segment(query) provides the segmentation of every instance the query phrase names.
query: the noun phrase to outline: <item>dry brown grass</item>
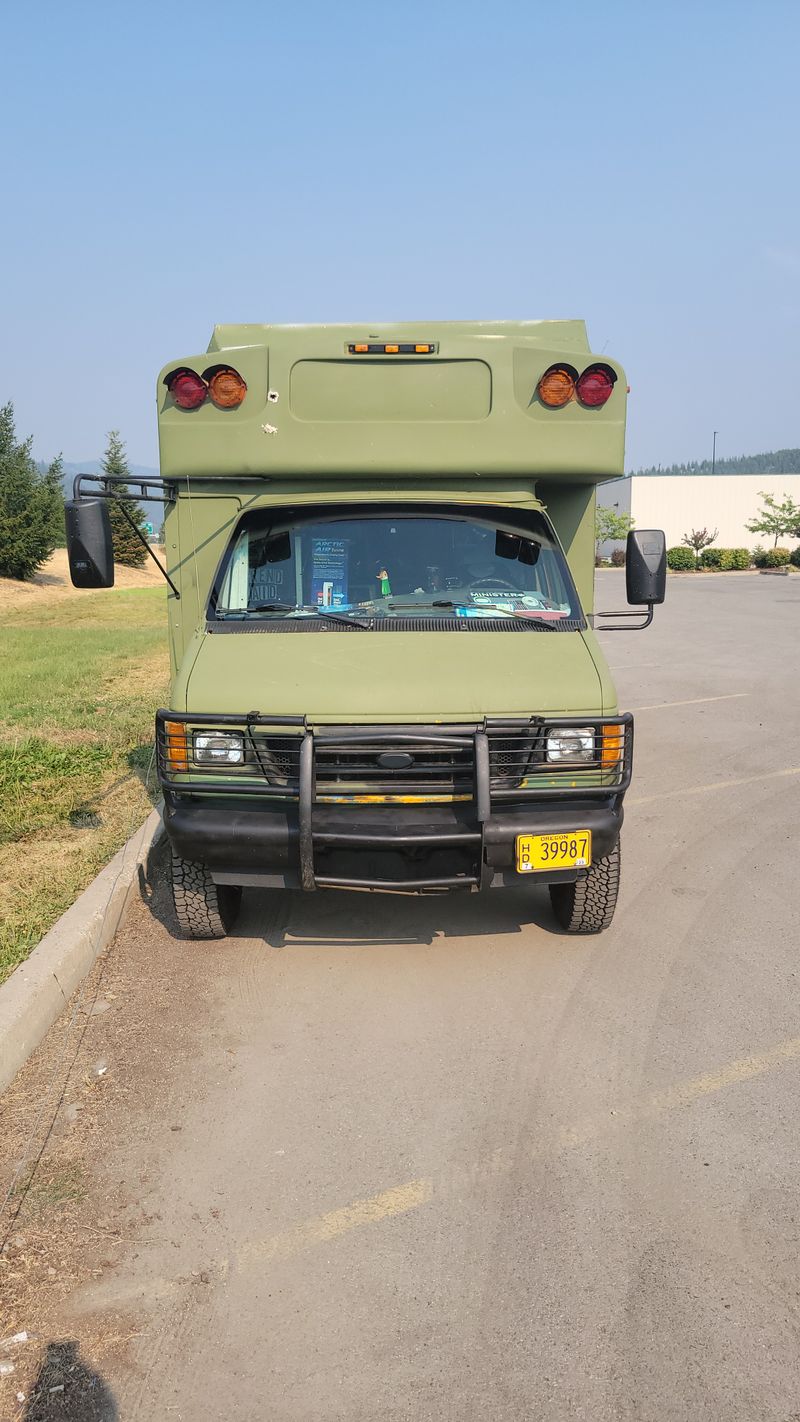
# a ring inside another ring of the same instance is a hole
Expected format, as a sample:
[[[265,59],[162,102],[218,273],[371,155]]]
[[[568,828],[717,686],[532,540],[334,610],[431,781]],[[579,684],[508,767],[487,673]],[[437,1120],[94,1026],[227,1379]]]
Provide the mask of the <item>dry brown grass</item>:
[[[64,596],[83,598],[95,596],[91,591],[74,589],[70,583],[66,549],[57,549],[31,581],[21,581],[0,577],[0,610],[27,604],[33,605]],[[123,590],[163,586],[163,579],[151,559],[142,569],[133,569],[118,564],[115,568],[115,589]],[[163,559],[164,549],[155,546],[155,553]]]

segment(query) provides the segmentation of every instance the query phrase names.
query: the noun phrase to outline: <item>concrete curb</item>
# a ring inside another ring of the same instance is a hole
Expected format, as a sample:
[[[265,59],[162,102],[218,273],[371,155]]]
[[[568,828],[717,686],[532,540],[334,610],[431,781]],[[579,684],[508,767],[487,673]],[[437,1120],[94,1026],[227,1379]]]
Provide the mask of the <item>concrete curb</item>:
[[[163,833],[162,815],[158,807],[50,930],[29,956],[0,988],[0,1094],[8,1086],[65,1007],[70,996],[91,969],[99,955],[113,940],[138,880],[138,871]]]

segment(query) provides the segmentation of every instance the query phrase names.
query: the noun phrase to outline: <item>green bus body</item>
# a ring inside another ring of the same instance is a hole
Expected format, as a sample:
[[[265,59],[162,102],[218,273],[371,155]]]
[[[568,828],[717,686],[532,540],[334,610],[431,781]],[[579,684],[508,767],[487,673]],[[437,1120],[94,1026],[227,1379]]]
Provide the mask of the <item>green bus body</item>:
[[[522,880],[520,836],[593,830],[592,865],[570,859],[551,874],[539,871],[567,928],[592,932],[606,923],[579,922],[582,890],[600,864],[616,897],[619,824],[630,767],[631,718],[619,718],[615,689],[593,630],[595,486],[623,472],[626,382],[619,364],[591,353],[581,321],[217,327],[207,352],[170,361],[157,379],[161,475],[169,490],[165,524],[166,567],[179,595],[168,594],[171,702],[159,720],[159,757],[176,868],[176,904],[185,932],[217,937],[229,922],[238,885],[393,888],[493,887]],[[403,507],[469,520],[470,510],[495,511],[499,529],[542,515],[556,533],[584,615],[560,627],[507,636],[508,629],[443,622],[347,629],[328,623],[303,636],[287,623],[217,623],[208,605],[244,516],[301,519],[303,509],[403,514]],[[371,760],[410,757],[422,777],[412,793],[370,792],[375,780],[330,773],[320,789],[324,748],[345,731]],[[497,770],[516,745],[550,745],[548,728],[583,721],[596,738],[593,762],[572,767],[531,762],[532,773],[510,778]],[[597,409],[574,399],[551,409],[539,398],[539,380],[553,366],[579,374],[600,361],[614,382],[611,396]],[[176,371],[187,370],[207,380],[228,366],[247,384],[237,408],[219,408],[208,398],[196,409],[180,409],[169,388]],[[220,735],[244,735],[250,766],[211,774],[193,763],[192,736],[215,723]],[[424,793],[431,755],[472,767],[452,772],[449,792]],[[258,736],[283,747],[285,778],[263,769]],[[617,760],[599,755],[604,726],[620,740]],[[292,768],[303,741],[314,768]]]

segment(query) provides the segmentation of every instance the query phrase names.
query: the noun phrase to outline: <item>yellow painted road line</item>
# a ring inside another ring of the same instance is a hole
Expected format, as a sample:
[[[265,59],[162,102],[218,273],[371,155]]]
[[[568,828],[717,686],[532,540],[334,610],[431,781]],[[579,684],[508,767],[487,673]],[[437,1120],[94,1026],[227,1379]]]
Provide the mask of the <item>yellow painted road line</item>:
[[[691,1105],[694,1101],[730,1086],[756,1078],[785,1063],[800,1059],[800,1037],[787,1040],[760,1054],[754,1054],[730,1063],[712,1072],[666,1089],[651,1096],[640,1114],[652,1115]]]
[[[498,1149],[470,1169],[437,1183],[431,1178],[416,1179],[308,1220],[278,1234],[244,1245],[235,1253],[236,1266],[242,1268],[300,1254],[314,1246],[329,1243],[365,1225],[373,1225],[414,1210],[438,1198],[460,1193],[476,1180],[508,1173],[514,1162]],[[558,1131],[553,1139],[539,1143],[537,1151],[574,1149],[591,1143],[634,1121],[652,1119],[692,1104],[721,1090],[758,1078],[783,1065],[800,1060],[800,1038],[792,1038],[760,1053],[737,1059],[717,1069],[653,1093],[641,1100]]]
[[[781,770],[745,777],[714,782],[699,786],[679,788],[644,797],[633,797],[626,799],[626,806],[651,804],[669,798],[678,798],[759,783],[765,783],[776,779],[792,777],[800,774],[800,767],[792,767]]]
[[[377,1223],[420,1207],[432,1200],[434,1189],[432,1180],[423,1178],[411,1181],[366,1198],[357,1200],[346,1206],[301,1223],[294,1227],[266,1239],[248,1244],[238,1251],[237,1260],[240,1266],[298,1254],[313,1245],[327,1243],[362,1226]]]
[[[800,1060],[800,1038],[793,1038],[780,1043],[764,1052],[738,1059],[710,1072],[663,1089],[640,1100],[611,1111],[607,1116],[587,1118],[584,1122],[564,1129],[558,1134],[558,1145],[562,1148],[572,1148],[589,1143],[619,1127],[640,1120],[652,1119],[672,1111],[689,1106],[698,1100],[731,1086],[757,1078],[786,1063]]]
[[[631,708],[634,714],[646,711],[675,708],[731,699],[740,699],[750,696],[750,693],[731,693],[722,695],[670,702],[661,703]]]

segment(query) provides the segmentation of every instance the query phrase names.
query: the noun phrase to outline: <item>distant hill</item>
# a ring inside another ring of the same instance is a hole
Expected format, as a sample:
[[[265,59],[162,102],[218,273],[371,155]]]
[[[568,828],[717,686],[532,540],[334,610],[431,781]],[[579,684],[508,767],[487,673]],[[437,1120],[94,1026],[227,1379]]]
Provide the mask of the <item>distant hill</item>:
[[[728,458],[717,458],[714,469],[715,475],[732,474],[777,474],[800,473],[800,448],[792,448],[752,455],[745,455]],[[711,459],[667,466],[653,466],[630,471],[640,477],[663,475],[684,476],[712,474]]]

